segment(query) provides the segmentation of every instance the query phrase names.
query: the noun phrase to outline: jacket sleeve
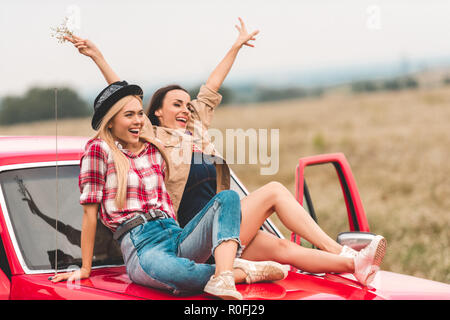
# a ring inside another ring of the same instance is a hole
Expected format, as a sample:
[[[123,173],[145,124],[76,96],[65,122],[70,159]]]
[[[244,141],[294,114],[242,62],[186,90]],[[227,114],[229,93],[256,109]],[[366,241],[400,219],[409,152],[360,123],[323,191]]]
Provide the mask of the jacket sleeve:
[[[210,126],[213,118],[215,108],[221,103],[222,97],[219,93],[209,89],[206,85],[202,85],[197,96],[197,98],[191,101],[189,106],[191,113],[191,120],[197,121],[200,121],[207,130]],[[188,130],[192,132],[191,130],[193,125],[192,121],[191,122],[190,127],[188,124]]]

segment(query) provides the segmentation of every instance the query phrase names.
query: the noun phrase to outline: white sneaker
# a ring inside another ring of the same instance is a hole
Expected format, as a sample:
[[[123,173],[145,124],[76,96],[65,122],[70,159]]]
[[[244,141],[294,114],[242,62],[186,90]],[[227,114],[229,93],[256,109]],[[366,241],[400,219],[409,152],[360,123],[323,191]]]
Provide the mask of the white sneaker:
[[[384,257],[385,252],[387,243],[383,236],[377,235],[371,242],[369,245],[360,251],[358,253],[354,259],[355,269],[354,275],[358,281],[362,284],[366,286],[372,282],[375,276]]]
[[[355,250],[345,245],[344,245],[339,255],[344,257],[351,258],[355,258],[357,256],[358,252],[358,251]]]
[[[283,280],[288,274],[289,266],[285,266],[273,261],[262,261],[258,262],[235,258],[233,267],[241,269],[245,272],[247,276],[245,280],[247,284],[259,282],[274,281]]]
[[[236,290],[233,272],[231,271],[225,271],[220,274],[216,278],[213,274],[210,279],[206,285],[204,289],[205,292],[218,297],[225,300],[242,300],[243,298],[241,294]]]

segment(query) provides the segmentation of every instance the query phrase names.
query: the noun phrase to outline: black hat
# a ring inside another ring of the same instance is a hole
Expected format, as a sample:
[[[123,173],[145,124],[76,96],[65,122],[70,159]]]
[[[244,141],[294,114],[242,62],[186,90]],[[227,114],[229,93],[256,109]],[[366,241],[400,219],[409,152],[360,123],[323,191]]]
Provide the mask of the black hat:
[[[101,121],[106,114],[113,105],[122,98],[131,95],[136,95],[142,98],[143,94],[143,90],[138,86],[133,84],[129,85],[126,81],[118,81],[111,84],[101,91],[94,101],[94,113],[91,124],[94,130],[98,130],[98,127]]]

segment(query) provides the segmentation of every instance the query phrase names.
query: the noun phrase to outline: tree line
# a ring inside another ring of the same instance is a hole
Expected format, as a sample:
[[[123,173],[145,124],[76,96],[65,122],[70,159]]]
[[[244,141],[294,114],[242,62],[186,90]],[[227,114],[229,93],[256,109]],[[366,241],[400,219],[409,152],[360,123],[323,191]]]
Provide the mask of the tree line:
[[[0,125],[7,125],[52,119],[55,119],[55,88],[49,88],[33,87],[20,96],[6,96],[1,100],[0,109]],[[67,87],[57,89],[58,118],[76,118],[88,116],[92,114],[92,108],[77,92],[72,89]]]
[[[22,95],[9,95],[0,100],[0,125],[8,125],[53,119],[55,118],[55,88],[32,87]],[[265,87],[233,88],[222,86],[219,91],[222,96],[222,100],[221,105],[227,105],[231,103],[242,103],[255,102],[274,101],[286,99],[300,98],[313,95],[321,95],[321,90],[308,90],[300,88],[282,88],[276,89]],[[78,118],[91,116],[93,112],[92,102],[89,102],[82,98],[74,89],[67,87],[57,88],[58,118]],[[196,86],[187,90],[193,99],[197,96],[200,86]]]
[[[419,82],[415,78],[411,77],[400,77],[391,79],[383,80],[367,80],[357,81],[353,82],[351,86],[351,90],[356,93],[362,92],[383,91],[396,91],[406,89],[413,89],[419,87]]]
[[[32,87],[22,95],[16,96],[12,95],[6,96],[0,100],[0,125],[12,125],[12,124],[54,119],[55,115],[55,88]],[[300,87],[273,88],[265,86],[260,86],[246,85],[248,86],[232,87],[222,86],[219,92],[222,96],[222,100],[221,105],[227,105],[233,103],[240,104],[271,101],[278,101],[288,99],[299,99],[309,97],[316,97],[321,96],[326,89],[320,87],[307,89]],[[91,116],[93,111],[92,102],[85,101],[74,89],[67,87],[57,88],[58,118],[78,118]],[[400,77],[396,78],[383,80],[372,80],[356,81],[351,84],[351,91],[357,93],[385,90],[392,91],[415,88],[419,87],[419,83],[414,77]],[[187,89],[193,100],[199,91],[200,85]],[[441,80],[443,85],[450,85],[450,74]]]

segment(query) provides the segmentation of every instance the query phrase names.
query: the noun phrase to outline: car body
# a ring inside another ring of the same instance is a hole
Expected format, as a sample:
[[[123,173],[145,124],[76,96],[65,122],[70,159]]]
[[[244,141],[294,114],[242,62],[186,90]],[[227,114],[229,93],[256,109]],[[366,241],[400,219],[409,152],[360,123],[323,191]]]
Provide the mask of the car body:
[[[0,138],[0,299],[10,300],[33,299],[121,299],[155,299],[159,300],[182,299],[201,300],[214,298],[206,294],[178,297],[162,291],[138,285],[130,281],[126,273],[117,243],[112,239],[112,234],[99,222],[98,226],[91,277],[74,283],[68,282],[52,283],[48,278],[54,274],[56,265],[59,272],[76,269],[81,263],[80,237],[82,210],[78,202],[79,196],[78,181],[79,163],[87,138],[80,137],[17,136]],[[351,274],[310,274],[292,269],[286,279],[272,283],[238,284],[237,288],[245,299],[295,300],[300,299],[339,299],[362,300],[403,299],[450,299],[450,285],[386,271],[380,271],[372,285],[368,287],[361,286]],[[364,235],[370,235],[369,227],[349,165],[341,153],[300,159],[297,169],[297,181],[296,198],[311,212],[312,205],[303,178],[303,171],[306,166],[333,162],[338,173],[344,193],[348,211],[350,233],[344,233],[342,239],[351,245],[352,240],[364,242]],[[244,197],[248,192],[236,176],[232,173],[232,188]],[[262,229],[278,236],[283,237],[271,221],[267,220]],[[292,241],[299,242],[298,236],[292,235]]]

